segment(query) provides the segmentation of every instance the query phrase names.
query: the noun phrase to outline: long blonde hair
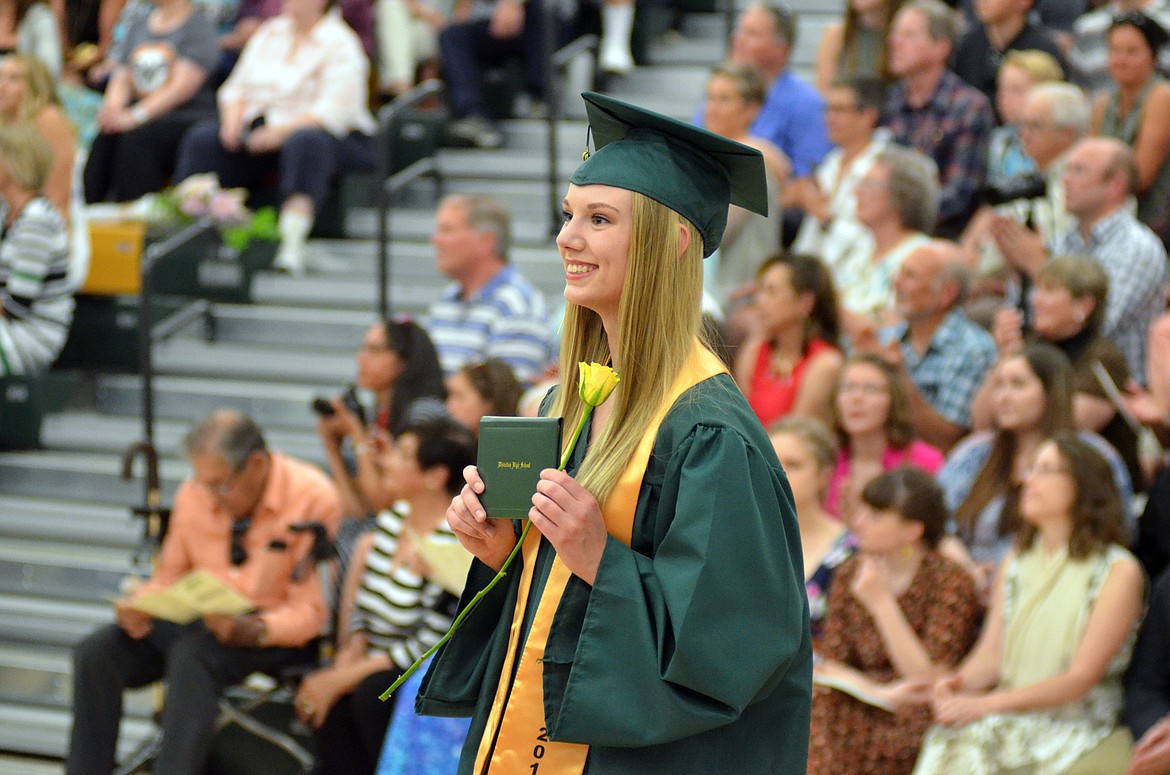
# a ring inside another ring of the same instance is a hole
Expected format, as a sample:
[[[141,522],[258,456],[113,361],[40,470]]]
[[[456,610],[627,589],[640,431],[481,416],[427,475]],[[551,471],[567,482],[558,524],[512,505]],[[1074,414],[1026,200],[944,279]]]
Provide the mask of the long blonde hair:
[[[633,191],[631,247],[626,276],[619,302],[618,364],[622,379],[611,398],[615,403],[606,427],[590,445],[576,479],[602,504],[610,494],[683,366],[700,331],[703,243],[694,225],[664,205]],[[585,410],[576,386],[579,361],[606,363],[612,356],[600,316],[591,310],[568,303],[562,333],[559,391],[549,414],[564,417],[566,430],[575,428]],[[679,223],[691,233],[688,247],[679,257]],[[572,434],[565,432],[565,446]]]
[[[0,62],[11,61],[20,63],[23,68],[24,94],[15,121],[35,121],[42,110],[48,105],[60,106],[61,104],[53,77],[45,64],[38,58],[14,52],[0,57]]]

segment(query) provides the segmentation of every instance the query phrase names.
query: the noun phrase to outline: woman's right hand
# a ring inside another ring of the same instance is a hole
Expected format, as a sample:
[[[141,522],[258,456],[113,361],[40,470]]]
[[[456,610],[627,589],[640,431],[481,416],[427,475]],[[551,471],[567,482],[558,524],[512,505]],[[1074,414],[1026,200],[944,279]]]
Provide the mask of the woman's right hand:
[[[1012,307],[1000,309],[994,316],[992,327],[992,333],[998,349],[1001,359],[1010,357],[1023,350],[1023,314],[1018,308]]]
[[[501,568],[515,545],[517,539],[510,520],[494,520],[488,518],[478,496],[485,488],[476,466],[467,466],[463,472],[466,483],[459,494],[454,497],[446,513],[447,523],[465,548],[480,561],[497,571]]]

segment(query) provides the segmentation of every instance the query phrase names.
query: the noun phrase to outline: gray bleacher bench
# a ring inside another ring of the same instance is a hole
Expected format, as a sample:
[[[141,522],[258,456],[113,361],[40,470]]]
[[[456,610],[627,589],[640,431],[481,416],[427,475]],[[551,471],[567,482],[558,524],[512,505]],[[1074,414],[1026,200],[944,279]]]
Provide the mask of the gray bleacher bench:
[[[35,448],[40,445],[40,433],[44,417],[48,414],[62,410],[67,404],[81,380],[78,374],[65,371],[50,371],[38,375],[0,377],[0,449],[22,449]]]

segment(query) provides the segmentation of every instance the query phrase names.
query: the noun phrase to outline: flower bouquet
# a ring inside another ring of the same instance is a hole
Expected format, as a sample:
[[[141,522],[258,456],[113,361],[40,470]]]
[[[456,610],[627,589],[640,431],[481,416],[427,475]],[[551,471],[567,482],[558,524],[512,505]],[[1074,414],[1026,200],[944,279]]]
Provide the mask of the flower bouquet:
[[[245,251],[252,241],[278,242],[280,238],[276,209],[268,206],[251,213],[246,206],[247,191],[242,188],[223,189],[215,173],[191,175],[179,184],[163,191],[154,198],[147,211],[147,222],[186,225],[200,218],[209,218],[216,226],[225,245],[238,252]]]

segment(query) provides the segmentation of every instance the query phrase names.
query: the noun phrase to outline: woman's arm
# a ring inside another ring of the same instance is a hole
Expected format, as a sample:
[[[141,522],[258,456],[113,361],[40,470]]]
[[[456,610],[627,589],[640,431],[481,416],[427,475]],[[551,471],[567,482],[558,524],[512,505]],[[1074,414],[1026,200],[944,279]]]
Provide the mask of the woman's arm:
[[[796,400],[789,416],[814,417],[830,425],[832,416],[831,397],[832,389],[840,374],[844,361],[843,355],[837,350],[826,350],[815,357],[809,364],[797,392]]]
[[[982,691],[990,689],[999,681],[1000,673],[1003,631],[1004,601],[1007,569],[1014,560],[1015,553],[1013,549],[1002,562],[994,584],[990,607],[985,618],[982,631],[974,647],[964,660],[955,674],[959,687],[965,692]]]
[[[207,71],[190,60],[180,59],[173,64],[170,76],[162,87],[142,98],[136,105],[145,115],[147,121],[157,118],[190,101],[202,86],[208,75]]]
[[[1156,180],[1170,153],[1170,122],[1165,120],[1170,113],[1170,83],[1156,83],[1151,89],[1146,99],[1136,137],[1133,144],[1137,178],[1136,195],[1144,194]]]
[[[76,137],[73,128],[63,112],[57,106],[47,106],[37,115],[35,123],[41,134],[48,143],[53,152],[53,161],[44,188],[45,195],[64,219],[68,220],[70,207],[72,174],[76,150]]]
[[[815,66],[815,86],[822,95],[826,94],[836,77],[838,69],[838,64],[843,44],[844,26],[842,22],[834,22],[826,27],[822,36],[816,53]]]
[[[1144,581],[1140,567],[1134,559],[1128,557],[1114,564],[1093,607],[1081,641],[1067,670],[1049,679],[1015,689],[992,692],[986,696],[985,712],[990,713],[1035,710],[1059,706],[1080,699],[1101,680],[1135,625],[1141,612]]]
[[[1099,432],[1111,422],[1116,414],[1116,409],[1110,401],[1101,397],[1082,392],[1074,392],[1073,397],[1073,410],[1075,426],[1081,429]]]

